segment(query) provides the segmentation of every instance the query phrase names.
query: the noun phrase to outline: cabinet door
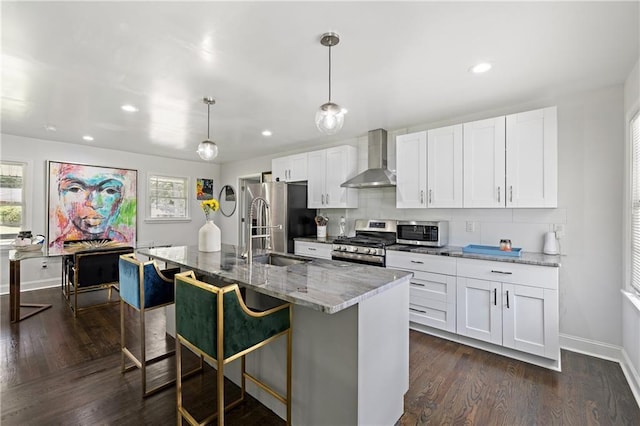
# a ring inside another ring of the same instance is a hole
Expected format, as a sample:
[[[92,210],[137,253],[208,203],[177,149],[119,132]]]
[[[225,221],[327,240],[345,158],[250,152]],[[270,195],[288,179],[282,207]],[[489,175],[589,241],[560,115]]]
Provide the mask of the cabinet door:
[[[457,333],[466,336],[500,345],[502,344],[502,310],[500,294],[502,286],[497,282],[473,279],[474,278],[457,277]]]
[[[426,207],[427,173],[427,135],[425,131],[409,134],[396,137],[396,176],[397,180],[396,191],[396,208],[422,208]]]
[[[308,208],[321,208],[325,207],[325,184],[326,162],[326,150],[321,150],[308,153],[308,178],[307,191],[308,200],[307,202]]]
[[[557,328],[558,320],[558,300],[557,291],[548,289],[503,283],[502,287],[503,319],[503,346],[552,359],[558,359],[559,353],[559,337]]]
[[[463,131],[464,163],[464,207],[496,208],[505,206],[505,116],[464,124]]]
[[[357,171],[357,149],[352,146],[341,146],[326,149],[326,156],[325,189],[325,207],[330,208],[342,208],[357,207],[357,198],[358,194],[356,189],[340,187],[341,184],[355,175]]]
[[[300,154],[289,156],[289,161],[290,165],[288,181],[294,182],[299,181],[306,181],[308,178],[308,167],[307,163],[308,157],[307,153],[302,153],[304,154]]]
[[[281,157],[272,159],[272,168],[271,166],[272,173],[272,177],[273,181],[282,181],[286,182],[287,181],[289,165],[289,157]]]
[[[462,124],[443,128],[428,130],[427,135],[427,207],[434,208],[459,208],[463,206],[463,175],[462,171],[463,159],[463,133]]]
[[[507,207],[557,207],[557,114],[556,107],[547,108],[506,116],[506,175]]]

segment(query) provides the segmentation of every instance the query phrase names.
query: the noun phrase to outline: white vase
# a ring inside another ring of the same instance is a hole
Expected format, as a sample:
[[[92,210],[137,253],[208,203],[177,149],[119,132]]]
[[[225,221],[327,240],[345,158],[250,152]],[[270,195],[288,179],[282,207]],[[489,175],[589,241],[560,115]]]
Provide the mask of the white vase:
[[[205,224],[200,228],[198,236],[198,247],[199,251],[208,252],[215,252],[221,250],[221,232],[219,228],[212,220],[207,220]]]

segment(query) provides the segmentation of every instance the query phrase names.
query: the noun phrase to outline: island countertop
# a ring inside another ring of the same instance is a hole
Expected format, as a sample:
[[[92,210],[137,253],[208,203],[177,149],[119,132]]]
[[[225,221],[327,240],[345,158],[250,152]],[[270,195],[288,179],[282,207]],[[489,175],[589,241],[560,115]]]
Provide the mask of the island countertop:
[[[136,251],[141,255],[178,265],[209,277],[211,283],[218,285],[237,283],[252,289],[257,292],[299,305],[304,306],[330,314],[336,313],[397,285],[408,279],[411,273],[379,267],[339,261],[309,258],[307,262],[284,266],[276,266],[254,262],[250,267],[240,255],[241,251],[237,246],[223,244],[220,252],[200,252],[196,246],[181,246],[143,249]],[[301,256],[286,254],[278,255],[300,258]],[[255,254],[265,254],[264,250]]]

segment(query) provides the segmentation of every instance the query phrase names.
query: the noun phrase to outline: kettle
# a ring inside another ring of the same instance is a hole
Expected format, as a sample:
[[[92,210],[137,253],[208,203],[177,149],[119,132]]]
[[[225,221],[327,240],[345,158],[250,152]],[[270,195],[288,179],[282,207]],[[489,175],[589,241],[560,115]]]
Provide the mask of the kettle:
[[[544,240],[543,253],[549,255],[555,255],[559,254],[558,250],[558,246],[555,232],[546,232],[544,235]]]

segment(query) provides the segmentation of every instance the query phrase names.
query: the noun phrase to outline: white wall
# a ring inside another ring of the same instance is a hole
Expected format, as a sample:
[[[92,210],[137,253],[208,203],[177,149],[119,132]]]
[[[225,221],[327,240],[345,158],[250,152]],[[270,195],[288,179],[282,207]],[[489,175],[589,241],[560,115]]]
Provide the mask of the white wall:
[[[395,209],[395,188],[367,189],[359,190],[359,208],[320,210],[330,218],[328,230],[330,235],[337,235],[339,219],[343,214],[347,219],[349,233],[353,233],[353,219],[364,218],[428,220],[441,219],[450,220],[450,244],[461,246],[471,243],[496,245],[501,238],[510,238],[515,246],[530,251],[541,252],[544,233],[553,229],[553,224],[565,224],[567,234],[561,242],[563,256],[560,274],[560,319],[561,333],[591,342],[621,347],[621,259],[622,221],[620,211],[622,203],[624,126],[623,87],[618,86],[577,95],[543,100],[524,105],[508,106],[500,109],[404,129],[389,130],[389,168],[395,169],[395,135],[554,105],[558,105],[559,171],[559,207],[555,209]],[[270,168],[270,156],[257,161],[253,160],[222,165],[223,184],[245,174],[258,173]],[[366,136],[344,142],[359,146],[359,166],[362,171],[366,168]],[[465,232],[466,221],[475,221],[475,232]],[[223,234],[234,235],[225,228]]]
[[[30,229],[35,234],[46,234],[46,160],[52,160],[128,168],[138,170],[138,203],[137,238],[139,243],[152,242],[164,242],[176,245],[189,244],[197,244],[198,229],[204,222],[204,216],[195,197],[195,178],[214,178],[214,194],[218,193],[220,186],[220,166],[212,163],[179,160],[149,155],[144,155],[73,144],[2,134],[1,157],[5,159],[28,161],[32,168],[32,192],[29,196],[32,209],[26,229]],[[192,220],[187,222],[171,222],[153,223],[145,222],[146,202],[146,177],[148,172],[157,173],[164,173],[175,176],[188,176],[193,189],[190,207]],[[27,260],[21,268],[23,289],[37,288],[46,285],[59,284],[61,273],[59,258],[50,258],[46,269],[41,268],[41,260]],[[0,292],[4,293],[8,292],[8,251],[0,252],[0,263],[2,270],[0,285]],[[215,221],[222,216],[216,213]]]

